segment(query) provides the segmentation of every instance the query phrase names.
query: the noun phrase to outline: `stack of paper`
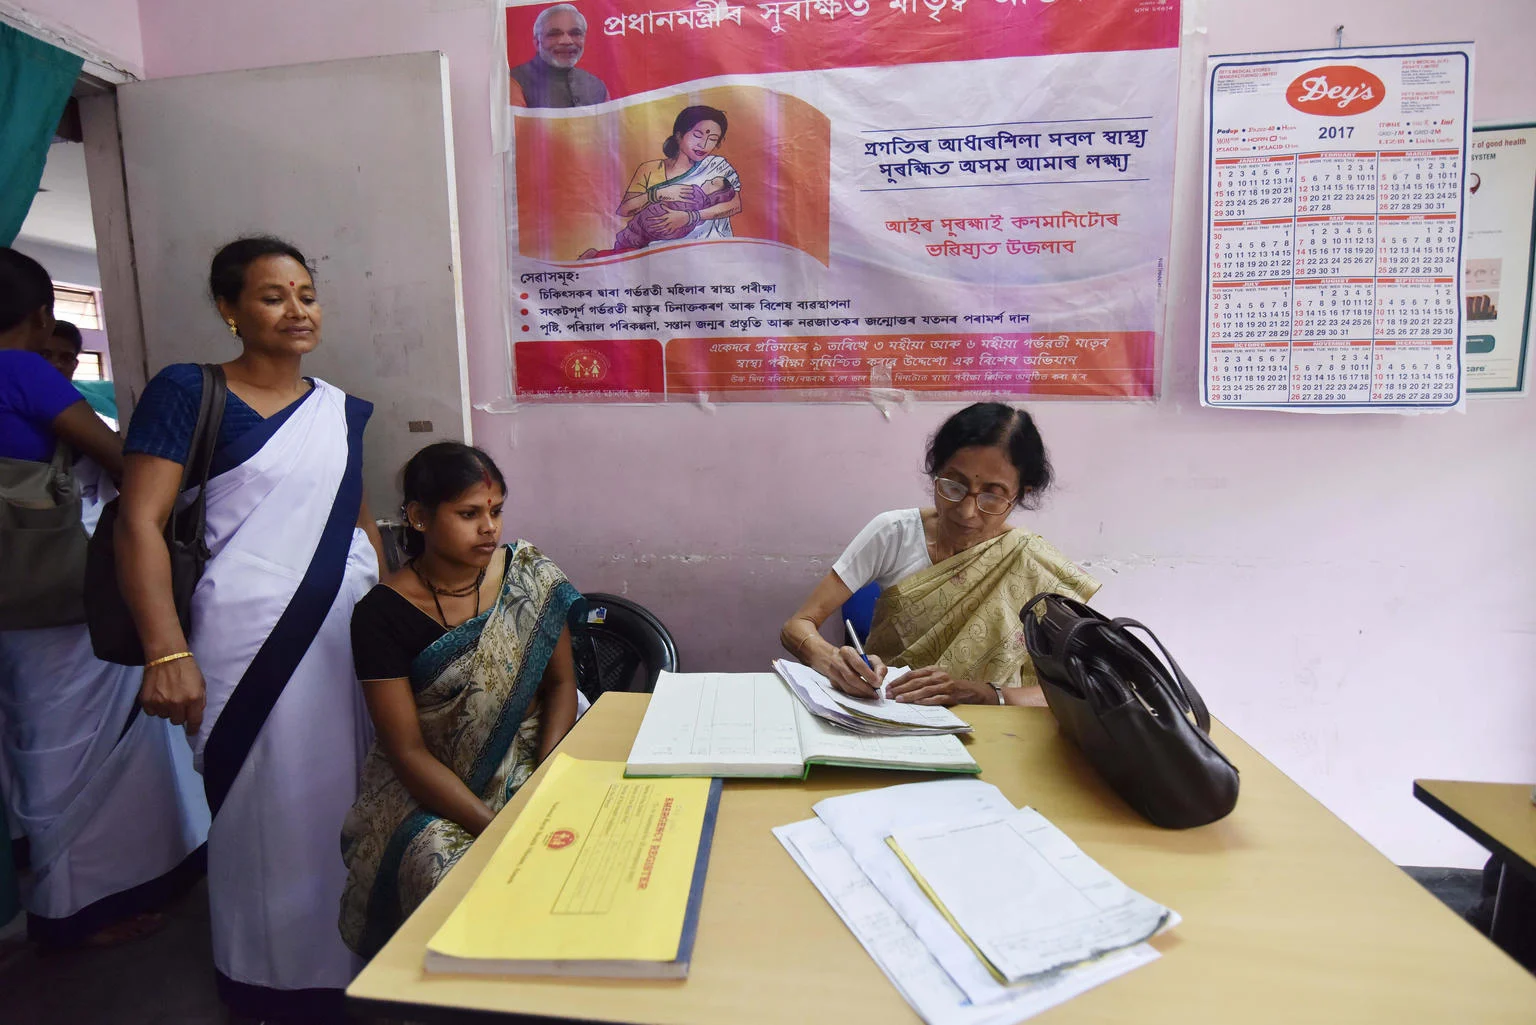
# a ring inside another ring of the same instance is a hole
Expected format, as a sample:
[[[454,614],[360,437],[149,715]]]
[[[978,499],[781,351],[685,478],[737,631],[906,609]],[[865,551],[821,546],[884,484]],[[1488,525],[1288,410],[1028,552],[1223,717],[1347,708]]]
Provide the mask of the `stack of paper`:
[[[540,784],[465,896],[427,945],[425,964],[427,971],[635,978],[684,978],[688,973],[721,788],[719,780],[632,781],[623,778],[623,764],[579,760],[558,753]]]
[[[814,807],[817,818],[775,829],[776,836],[919,1015],[931,1025],[1006,1025],[1029,1017],[1158,957],[1144,939],[1178,922],[1175,914],[1125,887],[1035,811],[1015,809],[994,786],[977,781],[944,781],[897,786],[825,800]]]
[[[838,691],[827,678],[808,666],[784,660],[775,660],[774,669],[809,712],[819,718],[853,732],[874,735],[901,735],[910,736],[967,733],[973,731],[971,726],[945,707],[897,702],[881,695],[874,698],[856,698]],[[905,668],[888,669],[886,684],[893,682],[909,671]]]
[[[720,776],[762,778],[785,777],[804,778],[811,764],[923,771],[978,773],[980,768],[957,736],[924,732],[894,735],[859,733],[839,728],[810,714],[774,674],[678,674],[661,672],[627,761],[628,776]]]

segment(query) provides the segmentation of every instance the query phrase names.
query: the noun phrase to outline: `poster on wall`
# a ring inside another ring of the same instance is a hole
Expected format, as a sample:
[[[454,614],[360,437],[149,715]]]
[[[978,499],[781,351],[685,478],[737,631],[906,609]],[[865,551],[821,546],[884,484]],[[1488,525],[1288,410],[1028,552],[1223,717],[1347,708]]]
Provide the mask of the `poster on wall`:
[[[1156,397],[1171,219],[1179,39],[1179,0],[1100,0],[1066,3],[990,0],[784,0],[738,4],[724,0],[581,0],[574,4],[517,4],[506,9],[508,149],[505,158],[509,309],[517,401],[855,401],[876,394],[938,399],[1046,396],[1147,399]]]
[[[1472,44],[1444,44],[1209,57],[1205,146],[1206,219],[1202,332],[1202,403],[1209,406],[1307,411],[1400,411],[1455,408],[1463,403],[1460,322],[1461,237]]]
[[[1464,319],[1462,335],[1466,365],[1466,388],[1469,394],[1500,394],[1525,393],[1525,371],[1532,314],[1533,235],[1536,231],[1536,125],[1474,127],[1469,151],[1464,239]]]

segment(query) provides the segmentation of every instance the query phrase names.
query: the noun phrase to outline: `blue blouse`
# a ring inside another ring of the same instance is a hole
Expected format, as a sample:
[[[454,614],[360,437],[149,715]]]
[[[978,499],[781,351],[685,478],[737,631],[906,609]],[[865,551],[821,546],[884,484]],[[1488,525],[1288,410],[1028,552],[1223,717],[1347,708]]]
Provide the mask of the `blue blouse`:
[[[148,383],[132,415],[124,446],[124,454],[142,454],[160,457],[182,465],[186,463],[202,397],[202,373],[199,364],[182,363],[167,366]],[[262,422],[264,418],[230,390],[227,396],[215,451],[223,450]]]
[[[0,350],[0,457],[43,462],[52,460],[57,443],[52,430],[53,420],[67,408],[84,399],[70,381],[43,357],[30,350]]]

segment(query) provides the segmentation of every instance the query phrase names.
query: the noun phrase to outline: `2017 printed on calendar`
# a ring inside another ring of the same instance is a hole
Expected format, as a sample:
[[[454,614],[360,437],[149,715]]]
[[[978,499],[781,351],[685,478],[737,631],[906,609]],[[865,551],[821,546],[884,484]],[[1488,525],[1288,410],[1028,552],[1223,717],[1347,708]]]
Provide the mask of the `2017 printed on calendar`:
[[[1201,401],[1209,406],[1307,411],[1450,409],[1463,403],[1463,361],[1460,347],[1462,239],[1471,43],[1209,57],[1205,176],[1206,218]]]

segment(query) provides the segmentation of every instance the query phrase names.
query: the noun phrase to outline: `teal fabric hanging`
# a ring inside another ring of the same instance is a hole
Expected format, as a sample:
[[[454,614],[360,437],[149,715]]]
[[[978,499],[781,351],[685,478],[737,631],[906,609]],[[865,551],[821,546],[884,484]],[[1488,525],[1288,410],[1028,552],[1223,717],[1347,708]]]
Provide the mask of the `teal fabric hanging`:
[[[35,196],[58,121],[83,66],[82,58],[0,23],[0,245],[10,245],[17,236]]]

